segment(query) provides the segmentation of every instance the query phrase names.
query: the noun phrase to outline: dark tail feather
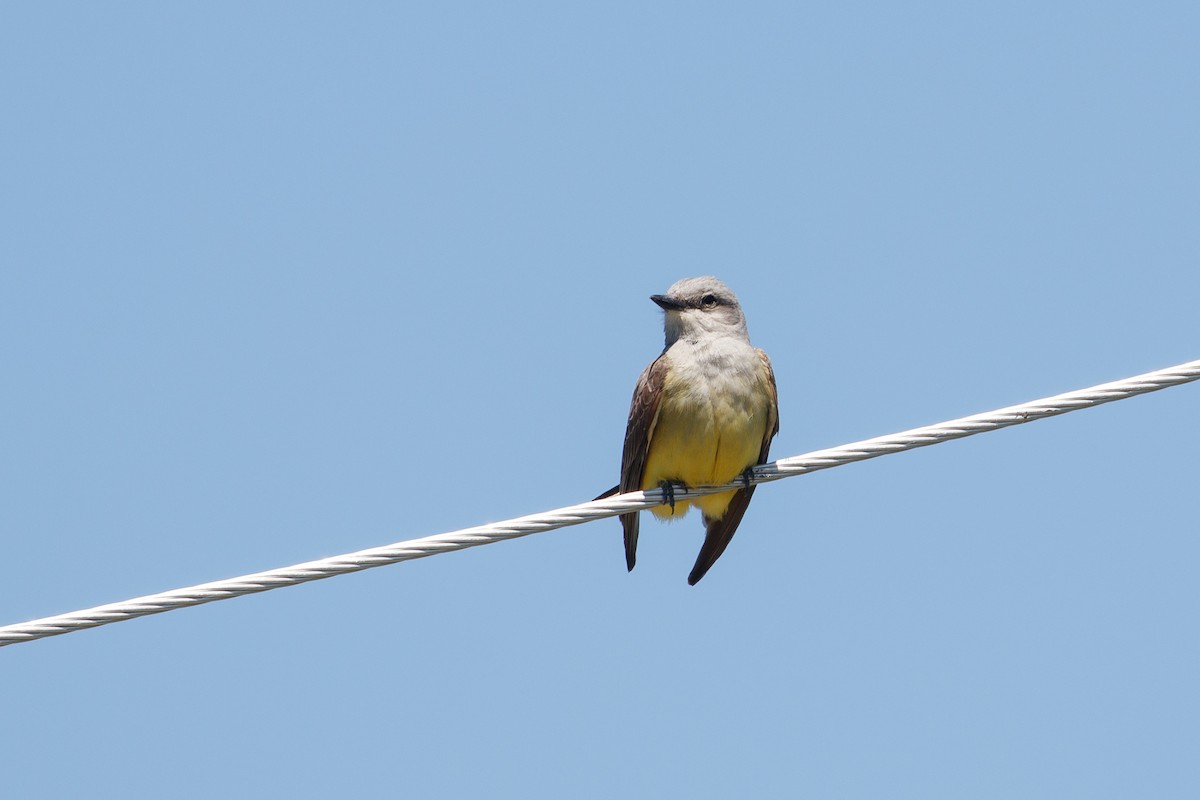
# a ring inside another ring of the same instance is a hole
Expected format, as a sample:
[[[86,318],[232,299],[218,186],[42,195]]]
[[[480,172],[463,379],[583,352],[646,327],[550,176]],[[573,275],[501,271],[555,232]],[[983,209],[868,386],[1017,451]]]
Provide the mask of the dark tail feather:
[[[639,513],[623,514],[620,518],[624,531],[624,539],[627,570],[633,571],[636,561],[636,552],[639,529]]]
[[[639,529],[639,514],[635,512],[629,514],[621,515],[620,520],[623,526],[626,561],[628,570],[632,571],[636,562],[636,551]],[[620,493],[620,486],[617,485],[593,499],[599,500],[616,495]]]
[[[754,486],[737,491],[721,519],[715,520],[705,518],[706,530],[706,537],[693,568],[688,578],[689,585],[695,585],[704,576],[723,553],[731,540],[744,515],[754,491]]]

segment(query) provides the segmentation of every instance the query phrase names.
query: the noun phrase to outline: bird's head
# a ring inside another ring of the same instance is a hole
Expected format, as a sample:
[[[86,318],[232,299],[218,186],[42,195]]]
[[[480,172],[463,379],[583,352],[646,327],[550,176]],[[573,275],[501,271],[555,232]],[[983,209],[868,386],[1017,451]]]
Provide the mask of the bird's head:
[[[736,336],[748,339],[745,319],[736,295],[720,280],[711,276],[682,279],[671,286],[666,294],[650,296],[652,300],[665,311],[664,327],[667,347],[680,339],[694,341],[711,336]]]

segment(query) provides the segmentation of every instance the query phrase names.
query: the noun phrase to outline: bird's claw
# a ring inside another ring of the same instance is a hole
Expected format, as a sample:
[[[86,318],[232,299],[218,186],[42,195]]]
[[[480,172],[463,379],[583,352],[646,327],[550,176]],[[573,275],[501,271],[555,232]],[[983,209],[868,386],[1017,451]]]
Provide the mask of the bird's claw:
[[[676,501],[675,498],[675,486],[670,480],[664,480],[660,482],[659,487],[662,491],[664,500],[670,507],[672,514],[674,513]]]
[[[746,468],[741,475],[742,480],[746,489],[751,488],[754,475],[754,467],[752,466]]]

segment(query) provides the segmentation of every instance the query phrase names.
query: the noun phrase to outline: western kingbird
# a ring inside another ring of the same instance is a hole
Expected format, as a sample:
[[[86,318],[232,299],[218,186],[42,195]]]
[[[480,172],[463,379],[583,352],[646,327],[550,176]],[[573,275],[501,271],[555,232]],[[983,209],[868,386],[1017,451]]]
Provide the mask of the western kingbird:
[[[697,486],[729,483],[766,459],[772,439],[778,431],[778,401],[774,375],[766,353],[750,344],[744,315],[735,294],[714,276],[679,280],[664,294],[649,298],[664,310],[665,349],[642,373],[635,387],[624,445],[619,489],[621,493],[662,487],[669,504],[650,509],[660,520],[681,517],[694,505],[700,508],[706,529],[705,540],[688,579],[689,586],[697,583],[721,556],[742,519],[755,488],[751,486],[676,503],[672,485]],[[621,515],[628,570],[634,569],[639,528],[639,512]]]

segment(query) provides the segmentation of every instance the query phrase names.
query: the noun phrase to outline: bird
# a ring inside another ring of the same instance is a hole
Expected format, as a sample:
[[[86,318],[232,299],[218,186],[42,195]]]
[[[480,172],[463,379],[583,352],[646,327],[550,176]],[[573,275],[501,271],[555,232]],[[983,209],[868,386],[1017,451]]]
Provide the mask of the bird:
[[[750,468],[765,461],[779,426],[777,386],[768,355],[750,343],[745,317],[736,295],[718,278],[707,276],[678,280],[663,294],[649,297],[664,311],[665,346],[661,354],[643,370],[636,384],[629,413],[618,486],[603,496],[661,487],[666,503],[649,510],[660,519],[669,520],[684,516],[693,505],[700,509],[706,532],[704,541],[688,580],[690,586],[700,581],[724,552],[742,520],[755,489],[750,483]],[[741,475],[746,483],[744,487],[690,500],[675,500],[675,485],[690,487],[731,483]],[[639,531],[639,512],[621,515],[627,568],[634,569]]]

